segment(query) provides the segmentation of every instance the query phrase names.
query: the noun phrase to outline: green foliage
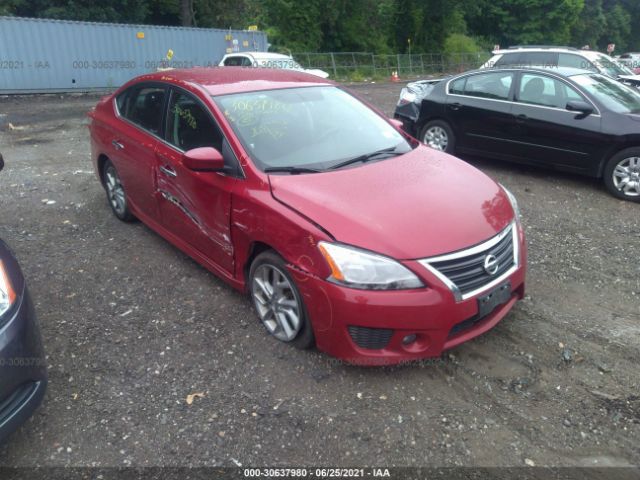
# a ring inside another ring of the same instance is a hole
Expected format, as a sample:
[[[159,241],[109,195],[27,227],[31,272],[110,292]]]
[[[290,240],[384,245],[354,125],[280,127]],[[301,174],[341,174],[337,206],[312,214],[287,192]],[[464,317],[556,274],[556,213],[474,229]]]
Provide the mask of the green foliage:
[[[571,43],[571,28],[578,20],[580,13],[584,7],[584,0],[480,0],[469,21],[469,28],[476,34],[481,35],[503,46],[529,44],[565,45]]]
[[[478,45],[474,39],[462,34],[451,34],[445,39],[443,53],[447,54],[456,53],[478,53],[484,50]]]
[[[264,21],[273,29],[274,37],[268,40],[277,48],[282,48],[299,51],[316,51],[321,47],[322,34],[319,22],[321,10],[321,0],[264,0],[265,12]]]
[[[520,44],[564,44],[580,47],[587,44],[602,51],[608,43],[616,43],[616,52],[640,49],[640,1],[636,0],[193,0],[194,25],[204,27],[243,29],[256,24],[267,33],[275,51],[326,51],[390,53],[411,53],[467,51],[490,47],[495,43],[505,46]],[[111,22],[180,25],[180,0],[32,0],[0,0],[0,15],[11,15]]]
[[[600,38],[606,31],[606,18],[604,14],[602,0],[585,0],[584,8],[580,14],[578,19],[572,28],[572,37],[575,45],[580,47],[588,45],[591,48],[597,48]]]
[[[622,52],[627,50],[627,40],[629,37],[631,29],[631,17],[629,13],[623,6],[619,4],[614,6],[605,13],[607,30],[602,39],[606,39],[606,43],[615,43],[617,52]]]

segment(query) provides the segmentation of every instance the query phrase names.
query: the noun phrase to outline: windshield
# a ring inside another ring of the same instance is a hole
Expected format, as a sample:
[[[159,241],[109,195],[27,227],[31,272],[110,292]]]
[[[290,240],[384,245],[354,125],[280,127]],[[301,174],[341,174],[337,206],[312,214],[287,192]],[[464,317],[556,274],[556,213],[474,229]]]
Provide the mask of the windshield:
[[[260,169],[287,168],[292,167],[325,170],[354,158],[390,149],[379,156],[386,157],[408,152],[412,149],[403,136],[384,119],[351,95],[336,87],[322,86],[272,90],[236,94],[214,97],[247,152]]]
[[[570,77],[587,92],[610,110],[619,113],[640,113],[640,91],[634,88],[629,87],[615,80],[601,75],[593,74],[583,74]]]
[[[634,75],[634,73],[629,69],[627,67],[616,62],[611,58],[604,55],[599,55],[595,58],[594,62],[605,74],[615,78],[622,75]]]

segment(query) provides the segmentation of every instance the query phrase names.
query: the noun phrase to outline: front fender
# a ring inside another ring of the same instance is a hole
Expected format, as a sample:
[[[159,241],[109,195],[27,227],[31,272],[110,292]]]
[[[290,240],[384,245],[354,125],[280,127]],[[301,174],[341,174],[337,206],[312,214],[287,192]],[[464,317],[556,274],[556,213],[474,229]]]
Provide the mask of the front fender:
[[[239,283],[246,285],[246,272],[255,244],[262,244],[274,250],[295,270],[299,270],[306,274],[326,278],[330,273],[329,268],[317,247],[317,243],[322,240],[329,241],[333,240],[330,234],[282,203],[274,199],[267,184],[264,189],[254,190],[247,189],[238,193],[233,200],[231,218],[231,233],[235,247],[235,277]]]

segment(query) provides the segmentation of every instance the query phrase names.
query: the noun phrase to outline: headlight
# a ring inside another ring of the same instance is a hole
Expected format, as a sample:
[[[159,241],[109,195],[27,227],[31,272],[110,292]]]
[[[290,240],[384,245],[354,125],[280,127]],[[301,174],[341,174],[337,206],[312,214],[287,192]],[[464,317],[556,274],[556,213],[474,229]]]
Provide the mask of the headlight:
[[[16,298],[16,295],[12,287],[7,273],[2,262],[0,260],[0,317],[7,312],[14,302]]]
[[[379,290],[391,290],[420,288],[424,286],[417,276],[395,260],[351,247],[324,242],[320,242],[318,246],[329,266],[332,273],[329,279],[337,283],[353,288]]]
[[[505,187],[501,184],[500,185],[501,187],[507,196],[510,202],[515,214],[516,220],[519,220],[521,216],[517,200],[515,196]]]

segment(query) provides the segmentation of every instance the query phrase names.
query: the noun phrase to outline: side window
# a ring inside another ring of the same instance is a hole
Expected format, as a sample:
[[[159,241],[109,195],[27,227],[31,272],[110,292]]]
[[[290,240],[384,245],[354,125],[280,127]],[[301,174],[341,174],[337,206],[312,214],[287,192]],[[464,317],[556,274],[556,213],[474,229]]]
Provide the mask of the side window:
[[[120,114],[127,119],[154,134],[160,134],[160,129],[166,92],[165,88],[153,86],[151,87],[134,87],[121,94],[122,98],[118,97],[117,103]]]
[[[525,66],[558,66],[558,53],[554,52],[521,52],[520,65]]]
[[[582,96],[574,89],[559,80],[546,76],[534,74],[524,74],[521,79],[520,86],[517,97],[517,101],[529,104],[565,109],[568,101],[573,100],[584,100]]]
[[[166,135],[167,141],[181,150],[186,151],[201,147],[212,147],[222,151],[222,141],[223,137],[218,127],[213,121],[203,105],[190,95],[179,91],[174,91],[170,103],[168,117],[168,129]]]
[[[224,60],[224,65],[227,66],[241,66],[242,64],[243,57],[239,56],[231,56],[233,57],[229,57]]]
[[[127,97],[131,89],[127,89],[121,93],[116,97],[116,104],[118,112],[122,115],[125,110]]]
[[[498,72],[494,73],[486,73],[474,75],[467,77],[466,83],[464,87],[464,94],[470,96],[493,99],[504,100],[508,100],[513,77],[513,73],[509,72]]]
[[[467,77],[463,77],[452,82],[449,86],[449,92],[450,94],[454,94],[463,95],[464,93],[465,84],[467,79]]]
[[[578,101],[585,101],[585,100],[582,95],[572,88],[564,84],[563,84],[566,100],[569,101],[575,100]],[[566,102],[564,106],[565,108],[566,106]]]
[[[242,59],[241,66],[248,67],[252,67],[253,65],[253,63],[251,59],[247,57],[243,57]]]
[[[502,55],[502,57],[497,60],[494,65],[496,67],[512,66],[520,64],[520,53],[507,53]]]
[[[581,56],[573,54],[560,53],[558,65],[561,67],[567,67],[581,69],[589,69],[593,66],[587,59]]]

